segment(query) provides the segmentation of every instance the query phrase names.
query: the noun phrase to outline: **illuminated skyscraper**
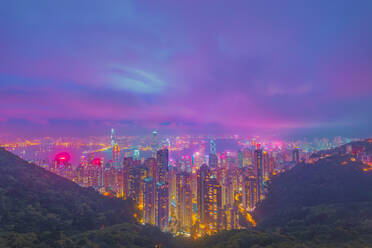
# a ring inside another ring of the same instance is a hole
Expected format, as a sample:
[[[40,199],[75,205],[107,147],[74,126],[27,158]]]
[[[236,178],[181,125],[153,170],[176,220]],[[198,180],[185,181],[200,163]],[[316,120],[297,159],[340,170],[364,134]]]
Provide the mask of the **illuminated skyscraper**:
[[[118,144],[115,144],[112,148],[113,166],[115,169],[119,169],[121,167],[120,162],[120,149]]]
[[[210,168],[212,169],[216,169],[218,166],[218,158],[216,154],[209,154],[209,159],[208,163]]]
[[[210,141],[210,148],[208,160],[208,164],[211,169],[214,169],[218,167],[218,159],[216,151],[216,145],[214,140],[212,138]]]
[[[207,199],[206,206],[206,216],[208,228],[209,233],[214,233],[220,230],[222,222],[221,213],[222,215],[222,206],[221,191],[221,187],[217,181],[216,177],[211,177],[207,183],[207,196],[206,201]]]
[[[110,138],[111,142],[111,147],[114,147],[117,143],[115,132],[115,131],[112,127],[111,129],[111,134]]]
[[[157,226],[163,231],[168,230],[169,206],[169,199],[168,176],[168,149],[163,149],[158,151],[157,150],[156,161],[157,159],[156,166],[156,196],[155,201],[156,199],[155,208],[156,206],[155,215],[155,221]]]
[[[155,222],[158,227],[163,231],[167,231],[168,227],[169,211],[169,206],[168,189],[168,185],[163,182],[158,182],[156,185],[156,189],[155,208]]]
[[[210,178],[210,171],[207,165],[203,164],[200,168],[197,175],[197,202],[199,218],[200,222],[203,226],[207,224],[207,219],[206,212],[207,214],[208,193],[208,186]]]
[[[243,153],[240,149],[238,152],[238,156],[239,168],[243,168]]]
[[[133,149],[133,159],[136,160],[140,160],[140,150],[138,148],[134,148],[136,149]]]
[[[103,186],[103,169],[102,171],[103,163],[103,158],[96,158],[92,160],[91,160],[88,164],[83,167],[84,183],[84,187],[99,187]]]
[[[147,169],[148,177],[152,177],[155,181],[156,176],[157,164],[157,163],[155,158],[147,158],[144,162],[144,164]]]
[[[155,225],[155,183],[153,178],[152,177],[148,177],[144,179],[143,200],[143,217],[144,223]]]
[[[177,217],[177,232],[185,232],[190,233],[192,225],[192,202],[191,179],[191,175],[187,173],[178,173],[176,176],[176,195]]]
[[[270,161],[269,153],[267,151],[263,151],[263,177],[264,181],[265,181],[269,180],[270,176],[270,172],[269,159]]]
[[[157,131],[153,131],[152,136],[152,145],[151,143],[152,150],[152,154],[155,159],[157,152],[157,151],[159,147],[157,139],[158,132]]]
[[[168,181],[168,149],[163,149],[158,151],[157,152],[157,157],[156,155],[157,161],[157,175],[156,173],[157,178],[156,182],[164,182],[166,185]]]
[[[262,158],[263,153],[262,149],[258,146],[254,153],[255,164],[257,175],[256,177],[257,181],[257,196],[258,200],[262,200],[263,199],[264,187],[263,189],[264,184],[263,157]]]
[[[132,158],[133,157],[125,157],[123,163],[123,187],[124,197],[125,199],[131,196],[133,191],[134,177],[134,172],[133,174],[134,166],[134,162]]]
[[[71,180],[73,179],[73,171],[72,166],[70,162],[70,156],[68,153],[64,152],[56,155],[52,165],[50,167],[50,171],[56,174]]]
[[[258,200],[257,195],[258,197],[257,190],[257,181],[254,177],[250,176],[252,177],[246,177],[243,184],[243,193],[242,197],[243,205],[244,208],[249,211],[253,211],[256,205]]]
[[[299,149],[297,148],[295,148],[292,153],[292,161],[297,164],[298,164],[300,160],[299,155]]]
[[[210,141],[210,154],[215,154],[216,155],[217,154],[216,149],[216,145],[214,140],[212,138]]]

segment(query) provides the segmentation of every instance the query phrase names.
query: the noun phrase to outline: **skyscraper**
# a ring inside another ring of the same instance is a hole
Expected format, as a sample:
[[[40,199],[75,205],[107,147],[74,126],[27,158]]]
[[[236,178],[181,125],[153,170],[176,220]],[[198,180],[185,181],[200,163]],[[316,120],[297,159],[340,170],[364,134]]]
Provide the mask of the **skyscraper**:
[[[300,159],[299,156],[299,150],[300,149],[296,148],[292,151],[292,162],[296,163],[297,164],[298,164]]]
[[[121,167],[120,162],[120,149],[118,144],[115,144],[112,148],[113,166],[115,169],[119,169]]]
[[[243,184],[243,193],[242,198],[244,210],[245,209],[249,211],[253,211],[256,205],[258,200],[257,195],[257,181],[254,177],[250,176],[251,177],[246,177]]]
[[[212,138],[210,141],[210,154],[215,154],[216,155],[217,154],[216,149],[216,145],[214,140]]]
[[[157,163],[157,175],[156,173],[157,178],[156,182],[164,182],[166,185],[168,181],[168,149],[162,149],[158,151],[157,152],[157,157],[156,155]]]
[[[218,166],[218,159],[216,151],[216,145],[214,140],[212,138],[210,141],[210,150],[208,160],[208,164],[211,169],[216,169]]]
[[[147,169],[148,177],[152,177],[154,181],[156,178],[156,173],[157,167],[157,163],[155,158],[147,158],[144,162],[144,164]]]
[[[169,199],[168,176],[168,149],[164,149],[157,151],[156,160],[157,160],[156,167],[156,201],[155,205],[156,209],[155,211],[156,219],[156,224],[161,230],[166,231],[168,228],[169,206]]]
[[[202,225],[206,225],[208,220],[207,219],[206,212],[208,200],[208,196],[207,191],[210,178],[210,171],[207,165],[203,164],[200,168],[197,175],[197,202],[199,218],[200,222]]]
[[[155,159],[157,153],[158,145],[157,136],[158,132],[157,131],[153,131],[152,136],[152,142],[151,146],[152,150],[152,155]]]
[[[263,159],[262,155],[263,153],[262,149],[258,146],[254,153],[255,164],[256,170],[257,176],[256,174],[257,184],[257,196],[258,200],[262,200],[263,199],[264,187],[263,189],[264,178],[263,163]]]
[[[158,227],[163,231],[167,231],[168,227],[169,211],[169,206],[168,189],[168,185],[161,181],[156,184],[156,188],[155,209],[155,222]]]
[[[206,210],[205,208],[206,213],[206,217],[208,224],[208,229],[209,233],[214,233],[220,230],[222,218],[221,217],[222,211],[221,187],[219,184],[216,178],[212,176],[208,181],[206,185],[207,187]]]
[[[216,169],[218,166],[218,158],[216,154],[209,154],[209,159],[208,163],[210,168],[212,169]]]
[[[112,127],[111,130],[111,134],[110,138],[111,142],[111,147],[115,146],[115,144],[117,144],[116,138],[115,131]]]
[[[191,179],[191,175],[187,173],[183,172],[176,175],[176,189],[177,223],[177,231],[187,232],[190,233],[192,225],[192,202]]]
[[[64,152],[56,155],[52,165],[49,167],[50,171],[56,174],[71,180],[73,179],[73,175],[72,170],[73,172],[72,166],[70,162],[70,156],[68,153]]]
[[[155,225],[155,183],[153,178],[152,177],[148,177],[144,179],[143,200],[143,217],[144,223]]]

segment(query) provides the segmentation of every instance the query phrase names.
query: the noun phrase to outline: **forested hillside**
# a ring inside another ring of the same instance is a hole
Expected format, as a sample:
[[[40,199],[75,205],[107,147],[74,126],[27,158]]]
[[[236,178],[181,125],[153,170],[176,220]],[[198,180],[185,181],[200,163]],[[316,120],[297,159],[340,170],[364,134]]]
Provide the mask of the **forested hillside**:
[[[255,230],[235,231],[225,232],[199,241],[198,246],[217,247],[372,247],[372,172],[363,170],[365,166],[351,155],[347,155],[340,151],[334,150],[331,155],[321,159],[312,164],[302,164],[287,172],[274,177],[269,187],[269,192],[266,198],[256,210],[255,215],[258,225]],[[359,142],[359,145],[366,145],[369,150],[370,143],[365,142]]]

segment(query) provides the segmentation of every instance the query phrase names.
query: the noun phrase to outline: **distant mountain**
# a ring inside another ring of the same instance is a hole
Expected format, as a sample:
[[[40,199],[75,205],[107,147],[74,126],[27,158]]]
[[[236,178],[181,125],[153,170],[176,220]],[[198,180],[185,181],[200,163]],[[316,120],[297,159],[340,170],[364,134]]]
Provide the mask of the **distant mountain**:
[[[255,211],[255,217],[258,222],[257,229],[248,231],[235,231],[225,232],[198,242],[200,246],[215,247],[346,247],[372,247],[372,171],[365,169],[365,165],[359,161],[353,153],[347,154],[346,145],[333,150],[322,152],[317,161],[311,164],[301,164],[288,171],[273,178],[269,186],[269,191],[266,198]],[[361,141],[352,143],[361,151],[369,153],[372,146],[371,141]]]
[[[152,247],[158,242],[168,240],[168,236],[157,231],[136,224],[133,216],[135,209],[132,202],[114,198],[103,197],[92,189],[83,188],[74,183],[27,162],[0,147],[0,247],[95,247],[88,246],[89,232],[96,232],[105,236],[109,231],[111,226],[118,224],[124,225],[127,231],[119,236],[126,241],[122,243],[129,246],[137,244],[133,247]],[[143,241],[138,243],[139,234],[149,236]],[[99,238],[95,237],[92,243]],[[112,237],[116,232],[114,228]],[[156,237],[151,235],[156,232]]]

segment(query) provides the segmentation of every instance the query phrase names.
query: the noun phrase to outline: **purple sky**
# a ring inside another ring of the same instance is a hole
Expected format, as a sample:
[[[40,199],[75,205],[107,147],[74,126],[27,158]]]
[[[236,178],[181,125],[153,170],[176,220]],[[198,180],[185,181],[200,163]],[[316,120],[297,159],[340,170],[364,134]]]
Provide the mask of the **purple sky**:
[[[196,1],[192,0],[176,1],[104,1],[100,0],[76,1],[9,0],[1,2],[0,14],[0,135],[28,136],[47,135],[101,135],[109,132],[109,127],[116,127],[121,134],[141,134],[156,129],[164,133],[194,133],[217,134],[224,133],[292,135],[320,135],[372,136],[372,0],[306,1],[248,1]]]

